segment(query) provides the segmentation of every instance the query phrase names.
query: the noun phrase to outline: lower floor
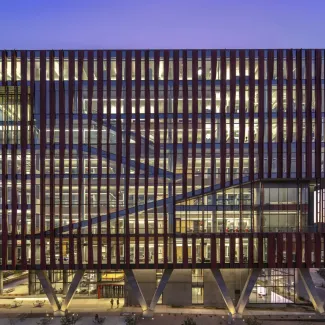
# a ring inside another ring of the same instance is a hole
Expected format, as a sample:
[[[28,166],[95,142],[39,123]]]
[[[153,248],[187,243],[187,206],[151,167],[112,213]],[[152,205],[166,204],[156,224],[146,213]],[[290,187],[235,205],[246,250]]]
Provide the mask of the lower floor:
[[[0,292],[3,298],[29,299],[36,298],[40,301],[48,300],[55,311],[62,311],[62,305],[66,311],[73,300],[81,302],[102,300],[107,302],[107,308],[132,307],[140,306],[143,312],[149,311],[153,313],[159,306],[169,306],[175,308],[213,308],[226,309],[232,314],[242,313],[246,306],[254,307],[271,305],[286,306],[311,303],[317,311],[323,313],[323,303],[325,299],[325,288],[323,293],[316,288],[313,279],[314,269],[277,268],[279,269],[190,269],[174,270],[170,269],[146,270],[121,270],[79,271],[57,270],[16,272],[12,271],[5,271],[0,273]]]

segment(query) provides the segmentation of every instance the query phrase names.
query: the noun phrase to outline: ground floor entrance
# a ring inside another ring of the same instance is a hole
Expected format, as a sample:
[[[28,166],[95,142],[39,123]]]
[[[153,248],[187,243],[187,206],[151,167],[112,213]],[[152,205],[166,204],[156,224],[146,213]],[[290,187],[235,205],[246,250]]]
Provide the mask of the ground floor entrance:
[[[123,298],[125,297],[124,284],[98,284],[97,291],[98,295],[98,299],[105,298]]]

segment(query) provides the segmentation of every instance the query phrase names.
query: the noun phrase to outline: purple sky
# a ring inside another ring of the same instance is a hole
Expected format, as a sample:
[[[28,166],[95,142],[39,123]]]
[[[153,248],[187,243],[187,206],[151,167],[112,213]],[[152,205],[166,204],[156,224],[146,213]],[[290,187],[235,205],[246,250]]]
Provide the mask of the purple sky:
[[[0,49],[68,49],[93,48],[98,49],[157,48],[325,48],[325,0],[159,0],[24,0],[2,0],[0,7]]]

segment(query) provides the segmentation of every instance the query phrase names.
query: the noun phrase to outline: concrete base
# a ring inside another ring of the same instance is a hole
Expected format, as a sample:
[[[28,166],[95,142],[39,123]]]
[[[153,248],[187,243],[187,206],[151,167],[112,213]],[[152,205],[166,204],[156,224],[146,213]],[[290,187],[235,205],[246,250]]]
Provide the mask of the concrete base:
[[[149,309],[148,309],[142,312],[144,313],[141,315],[145,318],[152,318],[154,315],[154,311]]]
[[[61,317],[66,316],[67,312],[67,309],[66,311],[58,310],[54,312],[53,311],[53,315],[56,317]]]
[[[232,318],[237,319],[242,319],[243,317],[243,315],[241,314],[236,313],[232,315]]]

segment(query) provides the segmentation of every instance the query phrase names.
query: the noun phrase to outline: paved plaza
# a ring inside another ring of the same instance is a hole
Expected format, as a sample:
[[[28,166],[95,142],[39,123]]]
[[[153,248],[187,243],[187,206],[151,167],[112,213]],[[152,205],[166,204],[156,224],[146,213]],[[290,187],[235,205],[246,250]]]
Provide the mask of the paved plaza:
[[[166,306],[157,306],[156,312],[153,318],[141,318],[141,308],[131,307],[123,307],[117,308],[116,303],[112,309],[108,299],[95,300],[93,299],[86,300],[80,299],[73,300],[69,309],[71,315],[73,313],[79,314],[80,318],[75,325],[87,325],[94,324],[94,315],[97,313],[101,317],[105,318],[103,325],[114,325],[125,324],[123,315],[135,313],[139,318],[139,324],[153,324],[157,325],[178,324],[182,324],[186,315],[190,315],[196,321],[197,325],[205,325],[228,324],[228,317],[226,309],[190,308],[173,308]],[[13,303],[14,299],[0,299],[0,324],[3,325],[33,325],[40,324],[41,320],[45,318],[49,320],[47,325],[57,325],[61,324],[61,317],[53,317],[49,303],[47,302],[41,307],[34,307],[35,299],[24,299],[22,306],[15,308],[8,308]],[[245,310],[243,319],[234,319],[231,324],[245,324],[245,319],[255,316],[261,320],[265,325],[274,324],[280,325],[283,324],[316,324],[325,323],[325,317],[318,315],[310,307],[291,307],[269,310],[265,309],[252,309],[248,308]]]
[[[290,324],[307,324],[309,325],[325,323],[325,320],[322,320],[313,316],[297,316],[297,319],[286,316],[258,316],[258,318],[263,324],[268,325],[275,324],[279,325]],[[145,319],[140,318],[138,324],[142,324],[146,325],[153,324],[158,325],[177,324],[181,325],[183,323],[185,316],[180,314],[168,315],[157,315],[153,318]],[[198,325],[223,325],[229,324],[227,317],[219,315],[202,315],[192,316]],[[26,318],[26,319],[22,321],[18,318],[13,317],[9,318],[0,318],[1,325],[34,325],[39,324],[43,318],[39,317]],[[102,325],[125,325],[124,317],[117,315],[107,315]],[[76,325],[87,325],[94,324],[94,316],[84,316],[76,322]],[[61,325],[61,321],[60,317],[54,317],[48,323],[48,325]],[[230,323],[235,325],[245,324],[248,316],[244,319],[235,319]]]

